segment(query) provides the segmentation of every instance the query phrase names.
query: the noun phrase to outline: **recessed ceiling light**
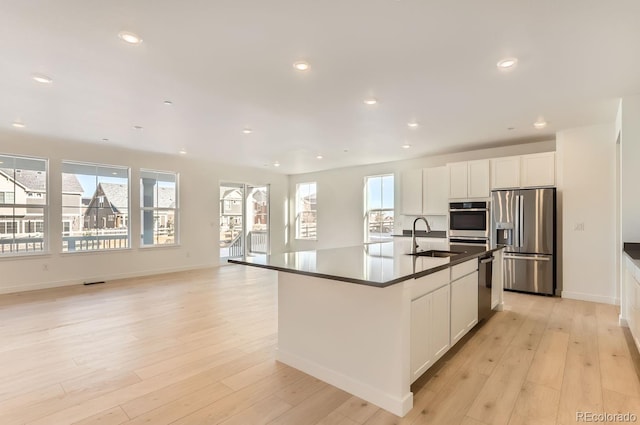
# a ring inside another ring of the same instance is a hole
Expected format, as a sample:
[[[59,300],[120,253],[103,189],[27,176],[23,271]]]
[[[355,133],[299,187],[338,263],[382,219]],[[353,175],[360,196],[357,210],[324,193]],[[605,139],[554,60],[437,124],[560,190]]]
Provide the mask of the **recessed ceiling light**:
[[[49,77],[45,75],[41,74],[34,74],[32,77],[33,80],[40,83],[45,84],[51,84],[53,80]]]
[[[116,175],[119,173],[115,172],[112,172],[112,175]]]
[[[318,160],[323,159],[323,156],[321,155],[317,155],[316,157]]]
[[[169,106],[173,105],[173,102],[169,100],[165,100],[164,102],[163,100],[163,104]]]
[[[276,162],[273,163],[274,168],[275,167],[279,167],[280,165],[280,163],[276,161]]]
[[[497,63],[497,67],[501,70],[507,70],[512,69],[516,66],[518,62],[518,58],[506,58],[501,60]]]
[[[140,44],[143,40],[136,34],[131,32],[125,31],[121,31],[118,35],[119,38],[126,42],[130,44]]]
[[[135,125],[134,124],[133,129],[139,130],[143,130],[143,127],[139,125]]]
[[[13,127],[18,128],[24,128],[27,126],[24,123],[20,122],[13,122],[12,125]]]
[[[411,128],[415,129],[415,128],[419,127],[419,123],[418,123],[414,121],[412,121],[407,124],[409,128]]]
[[[298,61],[293,64],[293,66],[294,68],[299,71],[305,71],[309,70],[310,66],[310,65],[308,62],[304,61]]]
[[[370,97],[372,98],[366,98],[363,102],[367,105],[374,105],[378,102],[376,98]]]
[[[402,145],[402,148],[407,149],[408,149],[412,146],[410,144],[406,144],[406,143]]]
[[[187,155],[185,154],[187,153],[185,149],[184,148],[180,150],[179,153],[179,154],[183,155]]]
[[[254,131],[250,128],[244,128],[242,131],[243,134],[250,134]]]
[[[536,129],[542,129],[546,127],[547,126],[547,122],[545,121],[543,117],[539,117],[535,123],[533,124]]]

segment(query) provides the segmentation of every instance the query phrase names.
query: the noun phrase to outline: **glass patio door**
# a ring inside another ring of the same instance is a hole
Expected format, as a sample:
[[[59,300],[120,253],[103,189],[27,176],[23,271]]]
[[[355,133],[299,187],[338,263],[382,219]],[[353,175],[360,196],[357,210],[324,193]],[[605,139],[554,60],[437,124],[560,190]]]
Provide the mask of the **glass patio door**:
[[[257,186],[246,185],[245,211],[246,223],[245,229],[246,235],[246,255],[265,254],[269,253],[269,185]]]
[[[234,183],[221,183],[220,188],[220,258],[235,258],[249,255],[269,253],[269,185],[258,186]]]

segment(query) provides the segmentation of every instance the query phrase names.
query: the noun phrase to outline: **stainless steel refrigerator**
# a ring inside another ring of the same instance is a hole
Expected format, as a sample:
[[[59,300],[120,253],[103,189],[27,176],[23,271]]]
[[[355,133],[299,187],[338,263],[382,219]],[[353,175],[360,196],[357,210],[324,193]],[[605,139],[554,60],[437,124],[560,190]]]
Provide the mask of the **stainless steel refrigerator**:
[[[525,292],[554,295],[556,286],[556,188],[539,189],[501,190],[492,192],[492,213],[491,244],[493,248],[501,246],[505,246],[504,261],[504,289]]]

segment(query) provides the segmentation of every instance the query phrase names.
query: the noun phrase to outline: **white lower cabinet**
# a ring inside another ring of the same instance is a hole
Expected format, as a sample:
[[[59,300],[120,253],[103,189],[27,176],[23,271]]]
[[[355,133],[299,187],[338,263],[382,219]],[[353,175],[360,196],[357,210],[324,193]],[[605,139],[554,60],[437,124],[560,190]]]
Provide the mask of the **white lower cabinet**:
[[[432,310],[430,332],[432,336],[432,341],[430,353],[434,363],[447,352],[451,345],[450,340],[450,284],[437,290],[432,293]]]
[[[411,301],[411,307],[411,383],[419,377],[450,348],[449,331],[450,287],[448,284],[438,289]]]
[[[411,381],[412,383],[439,359],[459,340],[478,323],[478,281],[477,258],[457,265],[451,268],[417,279],[411,283],[410,340],[410,367]]]
[[[478,272],[476,271],[455,281],[451,282],[451,302],[450,306],[451,310],[451,345],[455,344],[460,339],[478,323]]]

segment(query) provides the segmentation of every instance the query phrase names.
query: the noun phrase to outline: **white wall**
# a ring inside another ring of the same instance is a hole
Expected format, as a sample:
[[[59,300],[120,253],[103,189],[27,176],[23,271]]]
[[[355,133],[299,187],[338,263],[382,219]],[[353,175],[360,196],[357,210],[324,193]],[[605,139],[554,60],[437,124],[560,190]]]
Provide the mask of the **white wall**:
[[[175,155],[156,154],[113,147],[106,144],[86,144],[26,135],[16,132],[0,133],[0,153],[49,158],[49,191],[50,195],[49,228],[50,253],[36,256],[0,258],[0,293],[4,293],[75,284],[91,281],[104,280],[213,266],[219,265],[219,185],[221,181],[271,185],[271,250],[275,253],[285,251],[285,210],[289,177],[262,169],[237,167]],[[62,236],[61,209],[61,179],[61,160],[73,160],[131,167],[131,231],[132,249],[120,251],[81,253],[61,253]],[[180,246],[174,247],[140,248],[139,168],[180,172]]]
[[[640,183],[640,95],[622,98],[621,116],[621,220],[622,242],[640,242],[640,191],[638,187]]]
[[[638,187],[640,180],[640,95],[622,98],[617,119],[617,127],[620,131],[619,162],[620,166],[619,175],[619,239],[621,243],[628,242],[640,242],[640,191]],[[625,294],[630,294],[625,285],[625,273],[621,270],[620,275],[621,311],[621,323],[626,323],[628,310],[627,305],[630,301],[625,298]],[[624,258],[622,251],[622,246],[618,246],[618,253],[620,258]],[[621,268],[623,268],[625,262],[621,260]]]
[[[412,169],[441,166],[451,162],[544,152],[555,150],[555,140],[472,151],[364,166],[340,169],[290,176],[289,191],[293,203],[296,183],[317,181],[318,222],[317,241],[295,240],[295,229],[291,225],[290,234],[290,249],[294,251],[358,245],[364,241],[363,211],[363,192],[364,180],[366,176],[395,173],[395,209],[399,212],[401,207],[400,172],[407,169]],[[396,219],[396,232],[400,232],[402,227],[410,222],[397,214]],[[446,218],[433,219],[436,229],[446,230]],[[290,205],[290,222],[294,223],[294,205]]]
[[[616,193],[616,141],[615,122],[608,125],[600,125],[567,130],[557,133],[556,142],[558,182],[562,222],[562,263],[563,297],[614,304],[619,304],[619,292],[616,283]],[[581,224],[585,230],[578,230]]]

